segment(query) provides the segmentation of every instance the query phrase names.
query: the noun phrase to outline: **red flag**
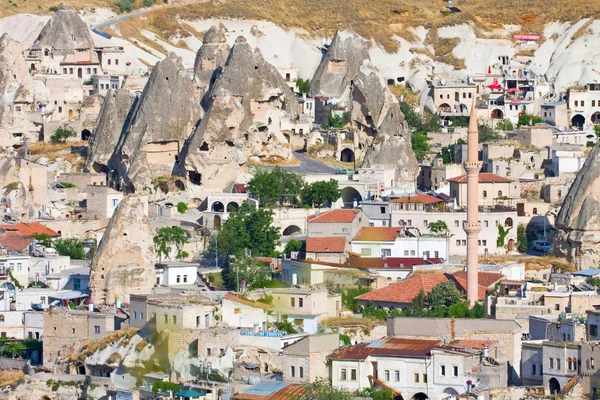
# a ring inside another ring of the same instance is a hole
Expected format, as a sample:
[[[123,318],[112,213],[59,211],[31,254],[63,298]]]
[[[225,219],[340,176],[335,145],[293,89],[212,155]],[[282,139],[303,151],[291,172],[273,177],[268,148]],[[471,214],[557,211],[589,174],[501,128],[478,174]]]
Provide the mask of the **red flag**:
[[[491,66],[488,66],[488,74],[491,74]]]

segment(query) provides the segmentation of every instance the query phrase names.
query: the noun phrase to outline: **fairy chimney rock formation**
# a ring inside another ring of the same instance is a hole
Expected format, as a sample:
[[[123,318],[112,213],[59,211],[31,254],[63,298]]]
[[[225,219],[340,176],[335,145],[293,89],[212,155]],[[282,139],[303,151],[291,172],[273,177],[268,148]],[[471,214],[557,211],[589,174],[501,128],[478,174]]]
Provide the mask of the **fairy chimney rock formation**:
[[[85,172],[109,173],[108,164],[122,131],[123,127],[126,122],[135,97],[132,94],[130,90],[124,89],[110,89],[105,96],[104,101],[97,119],[96,127],[90,140],[88,154],[84,168]]]
[[[199,86],[206,90],[215,82],[227,60],[227,58],[230,52],[230,48],[226,40],[225,32],[213,25],[206,33],[203,39],[203,43],[196,55],[194,66],[194,79]]]
[[[149,293],[153,288],[155,280],[155,264],[156,260],[152,232],[148,219],[145,214],[143,201],[139,197],[130,196],[124,198],[119,204],[106,229],[97,251],[92,259],[89,286],[94,304],[114,304],[116,294],[124,302],[128,302],[130,294]]]
[[[369,60],[369,55],[365,40],[353,31],[351,27],[343,31],[337,31],[326,53],[321,61],[311,82],[311,91],[316,95],[339,98],[343,96],[359,72],[359,68],[364,60]]]
[[[45,48],[53,54],[51,55],[64,56],[74,53],[76,49],[93,49],[94,43],[91,34],[86,24],[73,9],[68,9],[62,2],[58,10],[46,24],[43,28],[31,49],[44,52]]]
[[[557,217],[555,225],[558,231],[554,243],[556,254],[574,263],[579,270],[598,266],[600,259],[600,146],[596,145],[587,158],[582,168],[578,173],[565,198],[561,209]]]
[[[396,168],[395,180],[397,184],[406,183],[413,183],[418,173],[418,163],[411,145],[410,135],[398,102],[378,75],[370,61],[365,61],[360,68],[352,89],[352,104],[350,112],[350,118],[355,130],[355,134],[362,138],[366,137],[366,151],[363,161],[362,167],[381,168]]]
[[[274,154],[284,158],[292,157],[289,147],[283,146],[288,143],[280,130],[280,121],[285,118],[295,118],[298,114],[298,104],[293,93],[275,67],[265,61],[260,51],[251,47],[243,37],[238,37],[220,74],[209,93],[208,107],[206,113],[181,153],[176,168],[177,174],[188,176],[193,184],[201,181],[203,185],[216,188],[210,184],[217,182],[219,186],[234,180],[239,171],[239,167],[245,163],[248,157],[259,153]]]
[[[186,140],[192,132],[203,113],[200,103],[202,92],[183,65],[181,59],[171,52],[169,55],[155,66],[140,97],[136,102],[123,130],[115,150],[109,162],[109,170],[115,170],[115,174],[109,174],[109,183],[129,193],[135,192],[146,193],[152,191],[151,183],[152,177],[170,175],[177,156]]]

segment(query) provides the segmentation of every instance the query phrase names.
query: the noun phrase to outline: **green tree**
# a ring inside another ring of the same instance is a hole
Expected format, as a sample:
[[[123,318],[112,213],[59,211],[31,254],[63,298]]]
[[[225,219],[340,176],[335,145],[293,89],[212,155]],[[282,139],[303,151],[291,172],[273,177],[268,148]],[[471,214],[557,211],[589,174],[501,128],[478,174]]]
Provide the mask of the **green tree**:
[[[375,390],[372,394],[372,396],[373,400],[392,400],[394,397],[392,392],[390,389],[384,388],[386,389],[381,389]]]
[[[177,392],[181,389],[182,385],[182,384],[178,383],[159,381],[157,381],[153,383],[152,388],[152,392],[155,393],[160,393],[158,392],[166,393],[170,391],[174,392],[173,393]]]
[[[118,0],[116,3],[121,13],[127,13],[132,11],[133,0]]]
[[[296,85],[300,93],[309,94],[310,92],[310,85],[311,83],[309,78],[305,80],[301,78],[297,78]]]
[[[444,164],[451,164],[455,162],[455,146],[456,145],[452,144],[451,145],[443,147],[440,151],[439,155],[437,156],[442,158]]]
[[[328,380],[325,380],[321,378],[317,378],[314,382],[309,384],[305,387],[305,391],[303,395],[302,394],[302,399],[317,400],[350,400],[354,397],[352,393],[344,389],[339,389],[331,386]],[[350,376],[347,377],[349,380]]]
[[[183,202],[179,202],[176,207],[177,207],[177,209],[180,214],[184,214],[187,210],[188,209],[187,204]]]
[[[228,219],[221,228],[217,236],[219,255],[223,257],[230,255],[241,256],[247,248],[252,256],[276,256],[275,246],[280,237],[279,230],[272,226],[273,220],[273,211],[266,209],[262,209],[256,210],[244,202],[239,209],[231,213]],[[217,241],[213,241],[211,244],[212,251],[216,250],[217,245]]]
[[[501,139],[502,137],[496,130],[486,125],[479,125],[478,128],[478,134],[479,142],[482,143],[486,142],[495,141]]]
[[[302,250],[304,246],[304,242],[298,240],[292,239],[287,243],[286,244],[284,250],[285,255],[287,258],[291,257],[291,253],[293,252],[297,252]]]
[[[422,289],[421,289],[415,297],[412,302],[412,313],[416,316],[422,316],[426,310],[427,306],[427,297]]]
[[[341,197],[341,191],[338,187],[338,181],[334,179],[330,179],[327,181],[318,181],[310,183],[306,183],[302,189],[300,195],[303,203],[309,205],[315,206],[320,208],[324,203],[331,205]]]
[[[81,241],[75,238],[69,238],[67,239],[59,238],[53,241],[53,246],[60,256],[68,256],[72,259],[82,260],[85,259],[85,251],[83,245]]]
[[[295,173],[277,167],[272,170],[266,170],[262,169],[257,172],[248,184],[248,190],[255,199],[259,201],[261,207],[273,207],[278,205],[282,205],[285,199],[295,204],[304,182],[303,178]]]
[[[468,121],[466,117],[464,116],[452,116],[447,119],[451,122],[450,126],[455,127],[468,127]]]
[[[267,263],[242,255],[230,260],[228,272],[225,275],[225,282],[228,288],[238,291],[241,286],[241,281],[246,281],[246,283],[249,287],[253,282],[269,280],[271,276],[271,272]]]
[[[497,128],[503,131],[510,131],[515,130],[511,121],[507,119],[497,123]]]
[[[595,134],[597,140],[600,139],[600,125],[595,124],[594,126],[594,130]]]
[[[36,240],[39,244],[45,247],[51,247],[52,245],[52,238],[50,235],[42,233],[33,233],[35,234],[31,234],[31,237]]]
[[[526,229],[524,225],[523,224],[519,224],[517,230],[517,238],[518,248],[519,252],[524,253],[526,253],[528,248],[528,241],[526,233]]]
[[[430,145],[428,143],[430,139],[424,132],[417,131],[412,134],[411,141],[411,145],[416,157],[419,162],[423,161],[427,153],[430,149]]]
[[[50,138],[51,143],[55,144],[64,143],[65,143],[68,138],[77,136],[75,132],[70,128],[64,127],[59,127],[55,132]]]
[[[163,258],[171,259],[170,254],[173,246],[175,246],[176,252],[175,259],[182,259],[187,257],[190,255],[182,249],[188,242],[191,237],[191,234],[180,227],[176,226],[171,227],[161,227],[153,239],[156,251],[160,262]]]
[[[527,113],[523,113],[519,116],[517,125],[518,127],[522,126],[526,126],[529,125],[529,121],[531,120],[532,125],[534,125],[538,123],[542,123],[544,122],[543,118],[537,115]]]
[[[434,309],[437,307],[447,308],[461,300],[463,296],[461,292],[456,288],[456,284],[451,280],[444,282],[440,283],[433,287],[427,296],[427,304],[430,309]]]
[[[429,231],[433,234],[439,236],[444,236],[448,235],[449,231],[449,229],[445,221],[439,220],[438,221],[434,221],[429,223],[428,226]]]
[[[586,279],[586,283],[596,287],[596,288],[600,288],[600,277],[590,277]]]
[[[358,302],[355,298],[363,294],[367,293],[371,291],[371,287],[365,287],[359,286],[355,288],[348,288],[342,292],[342,302],[343,306],[350,310],[354,313],[360,312],[360,306]]]
[[[331,109],[330,110],[328,119],[328,123],[323,126],[326,128],[328,127],[333,128],[339,128],[337,129],[343,128],[347,126],[349,122],[349,114],[346,112],[341,115],[336,114],[335,115]]]
[[[501,224],[499,224],[498,227],[498,233],[497,244],[496,242],[497,247],[502,248],[505,246],[505,241],[508,234],[512,227],[506,228]]]

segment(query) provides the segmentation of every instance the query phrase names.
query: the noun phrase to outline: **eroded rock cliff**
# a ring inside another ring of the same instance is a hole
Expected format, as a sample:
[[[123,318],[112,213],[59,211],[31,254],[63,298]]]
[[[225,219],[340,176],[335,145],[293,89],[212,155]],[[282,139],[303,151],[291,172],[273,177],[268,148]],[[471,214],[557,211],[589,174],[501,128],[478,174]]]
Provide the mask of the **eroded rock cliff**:
[[[596,145],[587,158],[583,166],[577,175],[565,198],[561,209],[557,217],[555,225],[558,231],[554,243],[557,255],[565,257],[576,265],[578,269],[584,269],[592,267],[597,267],[600,262],[600,146]]]
[[[143,201],[138,197],[130,196],[124,198],[119,204],[107,227],[99,246],[92,260],[89,286],[92,293],[91,297],[95,304],[114,304],[115,295],[119,295],[123,302],[128,302],[131,294],[149,293],[153,287],[156,277],[154,268],[156,260],[152,233],[149,222],[144,210],[145,206]]]

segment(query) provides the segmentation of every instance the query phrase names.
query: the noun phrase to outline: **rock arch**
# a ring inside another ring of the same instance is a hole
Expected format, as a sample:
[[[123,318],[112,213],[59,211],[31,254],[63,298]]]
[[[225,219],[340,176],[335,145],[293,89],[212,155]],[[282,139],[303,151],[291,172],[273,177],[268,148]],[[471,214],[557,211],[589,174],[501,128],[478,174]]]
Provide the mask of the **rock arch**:
[[[585,118],[584,116],[580,114],[577,114],[573,116],[571,120],[571,125],[575,127],[583,128],[583,127],[585,124]]]
[[[347,148],[343,150],[342,149],[340,156],[340,161],[345,162],[354,162],[355,160],[355,155],[353,150],[348,148]]]
[[[502,120],[504,119],[504,114],[502,110],[498,109],[495,109],[491,111],[491,119],[495,119]]]
[[[81,140],[86,141],[92,136],[92,133],[87,129],[83,129],[81,132]]]
[[[355,198],[359,204],[362,200],[362,197],[358,191],[353,187],[345,187],[342,191],[342,199],[344,206],[344,208],[353,208],[353,205]]]
[[[282,235],[283,236],[291,236],[297,234],[302,233],[302,230],[299,226],[295,225],[290,225],[283,230]]]

